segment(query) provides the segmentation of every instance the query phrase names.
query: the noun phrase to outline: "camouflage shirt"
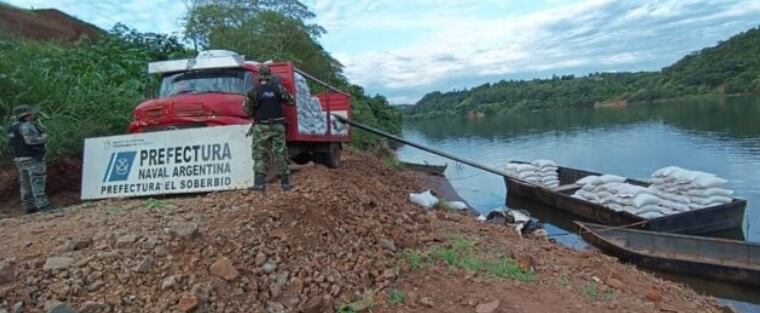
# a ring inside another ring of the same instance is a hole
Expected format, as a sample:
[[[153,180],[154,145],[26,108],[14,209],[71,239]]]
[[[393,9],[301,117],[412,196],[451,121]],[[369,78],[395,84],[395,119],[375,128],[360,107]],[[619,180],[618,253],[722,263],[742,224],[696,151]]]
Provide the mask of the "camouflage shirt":
[[[25,144],[30,146],[37,145],[45,144],[47,140],[47,136],[41,128],[32,122],[24,121],[16,121],[13,126],[18,125],[18,130]],[[16,159],[30,159],[30,157],[19,157]],[[13,134],[10,135],[13,136]]]
[[[257,98],[257,94],[256,87],[253,87],[247,92],[244,103],[244,110],[248,116],[253,117],[256,111],[258,105]],[[280,100],[288,105],[295,105],[295,100],[286,88],[280,83],[274,80],[268,82],[272,84],[277,84],[281,98]]]
[[[20,122],[19,130],[24,140],[27,145],[35,145],[44,144],[47,139],[47,135],[42,131],[40,127],[31,122]]]

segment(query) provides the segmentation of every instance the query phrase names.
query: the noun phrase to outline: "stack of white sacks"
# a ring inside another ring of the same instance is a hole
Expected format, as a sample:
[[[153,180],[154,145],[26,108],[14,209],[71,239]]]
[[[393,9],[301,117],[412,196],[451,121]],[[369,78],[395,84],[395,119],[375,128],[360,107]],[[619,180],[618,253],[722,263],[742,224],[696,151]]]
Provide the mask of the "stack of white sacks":
[[[558,187],[559,185],[558,168],[555,162],[548,160],[536,160],[528,164],[516,163],[511,163],[507,165],[506,170],[510,175],[531,183],[551,188]]]
[[[652,176],[651,185],[646,187],[625,183],[625,178],[613,175],[591,176],[585,177],[577,181],[582,187],[571,196],[604,205],[616,211],[625,211],[644,218],[655,218],[706,207],[728,203],[732,201],[731,196],[734,192],[723,187],[727,181],[712,174],[687,170],[676,167],[666,167],[655,172]]]
[[[659,196],[668,201],[674,202],[693,209],[707,207],[729,203],[734,192],[725,188],[726,180],[709,173],[686,170],[675,166],[671,166],[655,171],[652,176],[650,188],[657,191]]]
[[[325,135],[327,132],[327,113],[323,109],[318,98],[311,95],[310,89],[306,80],[302,75],[295,73],[296,97],[296,104],[298,116],[298,129],[300,134],[315,135]],[[333,134],[344,135],[348,133],[348,127],[343,123],[333,118],[332,125]]]

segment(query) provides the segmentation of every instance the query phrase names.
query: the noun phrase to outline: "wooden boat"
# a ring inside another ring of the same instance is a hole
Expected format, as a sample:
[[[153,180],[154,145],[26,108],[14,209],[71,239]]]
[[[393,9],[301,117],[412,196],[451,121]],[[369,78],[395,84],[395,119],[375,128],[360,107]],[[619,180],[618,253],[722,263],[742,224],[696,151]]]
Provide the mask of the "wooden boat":
[[[589,243],[606,253],[615,256],[624,261],[644,267],[666,271],[675,272],[750,285],[760,286],[760,243],[749,242],[647,231],[580,222],[575,222],[578,226],[580,235]]]
[[[443,176],[448,164],[437,165],[427,164],[428,163],[422,164],[409,162],[399,161],[399,163],[401,166],[410,170],[423,172],[435,175]]]
[[[514,196],[541,203],[557,209],[563,210],[601,224],[617,226],[638,223],[644,228],[656,231],[686,234],[701,234],[733,229],[742,227],[746,205],[746,200],[734,198],[730,203],[698,209],[651,219],[646,219],[624,211],[618,212],[604,205],[576,198],[571,196],[576,191],[582,187],[574,182],[586,176],[602,174],[593,172],[565,167],[558,167],[560,186],[555,188],[549,188],[504,176],[507,187],[508,198]],[[650,183],[628,178],[626,183],[647,187]],[[524,163],[526,162],[513,161],[513,163]]]

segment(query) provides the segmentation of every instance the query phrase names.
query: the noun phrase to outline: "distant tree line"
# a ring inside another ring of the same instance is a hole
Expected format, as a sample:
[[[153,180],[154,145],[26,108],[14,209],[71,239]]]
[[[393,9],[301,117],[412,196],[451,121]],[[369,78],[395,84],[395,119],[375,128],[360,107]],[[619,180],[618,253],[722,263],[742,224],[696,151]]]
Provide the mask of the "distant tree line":
[[[503,80],[496,83],[489,83],[469,89],[428,93],[413,106],[404,107],[404,111],[412,118],[430,118],[440,116],[464,115],[470,112],[479,112],[487,114],[500,114],[523,110],[584,107],[590,107],[597,104],[620,101],[643,102],[691,95],[714,94],[740,94],[760,92],[760,27],[755,27],[718,44],[714,47],[706,48],[686,56],[677,62],[656,72],[593,73],[580,78],[572,75],[554,76],[550,79],[518,80]]]

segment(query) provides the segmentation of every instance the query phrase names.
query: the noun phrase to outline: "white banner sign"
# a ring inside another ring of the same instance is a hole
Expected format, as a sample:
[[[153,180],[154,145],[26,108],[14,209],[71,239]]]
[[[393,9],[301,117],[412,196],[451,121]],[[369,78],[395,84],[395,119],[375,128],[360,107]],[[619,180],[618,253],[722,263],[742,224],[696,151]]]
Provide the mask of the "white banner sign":
[[[246,188],[253,184],[253,174],[251,154],[251,139],[244,136],[250,125],[231,126],[207,127],[85,139],[81,195],[82,200],[122,197],[200,192]]]

